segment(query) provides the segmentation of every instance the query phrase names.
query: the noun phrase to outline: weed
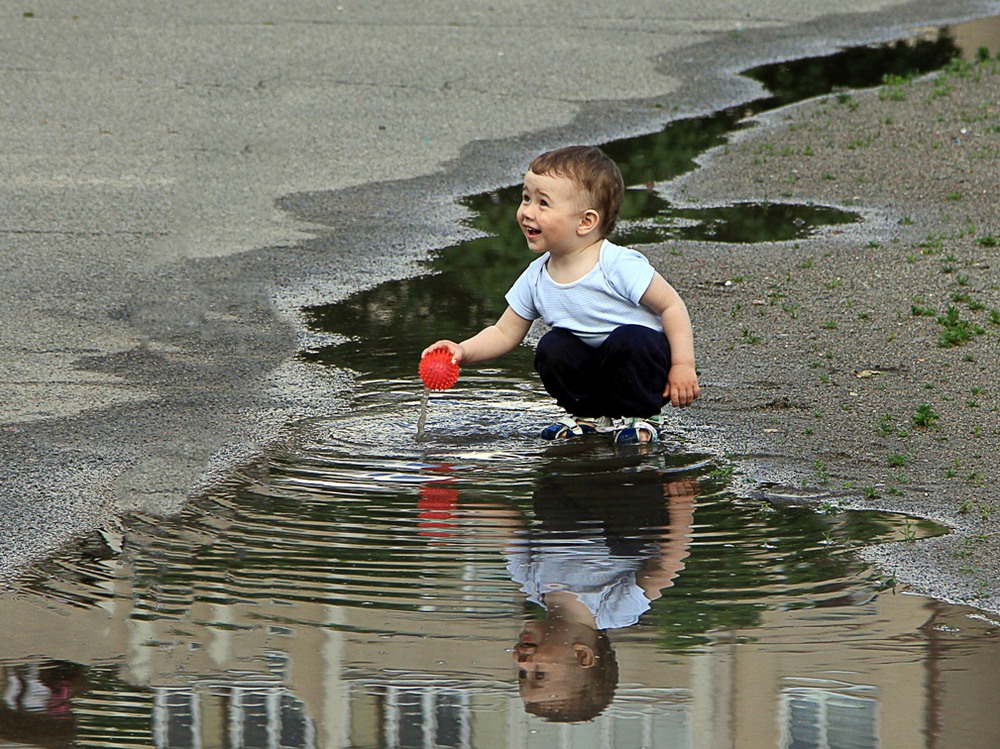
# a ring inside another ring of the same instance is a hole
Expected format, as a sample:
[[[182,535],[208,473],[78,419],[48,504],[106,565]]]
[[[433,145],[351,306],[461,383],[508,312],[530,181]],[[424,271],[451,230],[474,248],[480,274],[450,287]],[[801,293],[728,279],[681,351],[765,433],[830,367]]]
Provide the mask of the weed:
[[[911,419],[915,427],[922,428],[929,428],[934,426],[939,418],[939,414],[937,414],[929,404],[923,402],[917,409]]]
[[[829,482],[830,478],[829,474],[823,461],[818,459],[813,462],[813,468],[816,473],[818,482],[821,484],[825,484]]]
[[[888,456],[887,462],[890,467],[903,467],[907,464],[907,460],[906,456],[896,453]]]
[[[904,85],[908,83],[907,79],[897,75],[887,75],[882,78],[886,88],[881,89],[879,93],[879,98],[884,101],[905,101],[907,97],[906,91],[904,89]]]
[[[950,305],[946,314],[937,317],[937,321],[946,328],[938,338],[938,345],[945,348],[958,346],[971,340],[985,331],[982,327],[969,321],[960,319],[958,307]]]
[[[911,316],[917,317],[921,316],[932,317],[936,316],[937,312],[933,308],[919,305],[911,305]]]
[[[976,238],[976,242],[980,245],[984,247],[995,247],[1000,246],[1000,240],[995,236],[989,235]]]
[[[734,473],[734,466],[729,465],[716,468],[707,474],[711,478],[719,480],[726,480],[731,478]]]
[[[894,421],[894,416],[890,413],[886,413],[880,419],[878,428],[880,433],[885,436],[890,436],[896,434],[897,430]]]

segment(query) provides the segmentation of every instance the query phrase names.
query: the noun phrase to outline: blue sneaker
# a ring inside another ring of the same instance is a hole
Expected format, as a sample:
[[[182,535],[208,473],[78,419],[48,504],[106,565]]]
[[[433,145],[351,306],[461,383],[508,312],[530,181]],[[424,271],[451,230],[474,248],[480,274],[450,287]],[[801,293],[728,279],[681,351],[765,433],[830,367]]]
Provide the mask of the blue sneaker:
[[[649,418],[631,417],[620,420],[616,427],[614,441],[618,444],[647,444],[659,442],[660,438],[660,431],[663,426],[662,417],[658,414]]]
[[[581,436],[594,433],[612,431],[615,423],[608,417],[580,417],[567,415],[558,421],[541,430],[541,438],[548,440],[554,440]]]

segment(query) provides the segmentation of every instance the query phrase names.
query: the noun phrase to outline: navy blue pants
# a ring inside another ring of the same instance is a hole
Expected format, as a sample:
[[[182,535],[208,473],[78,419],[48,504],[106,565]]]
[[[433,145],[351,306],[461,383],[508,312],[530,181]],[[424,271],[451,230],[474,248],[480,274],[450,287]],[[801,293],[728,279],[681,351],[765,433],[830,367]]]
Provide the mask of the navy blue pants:
[[[577,416],[648,417],[659,413],[668,400],[663,397],[671,362],[670,347],[663,333],[638,325],[624,325],[614,330],[601,346],[592,348],[566,329],[554,328],[545,334],[536,347],[535,366],[548,393],[569,413]]]

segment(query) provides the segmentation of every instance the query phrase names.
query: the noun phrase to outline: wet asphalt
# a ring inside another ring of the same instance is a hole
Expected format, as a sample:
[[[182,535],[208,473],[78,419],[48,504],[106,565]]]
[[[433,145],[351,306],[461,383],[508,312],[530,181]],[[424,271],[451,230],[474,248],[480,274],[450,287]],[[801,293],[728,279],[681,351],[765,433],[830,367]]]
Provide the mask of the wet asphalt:
[[[171,514],[196,492],[282,437],[282,427],[300,417],[338,411],[351,384],[299,364],[294,356],[309,340],[296,314],[303,304],[331,302],[389,279],[405,277],[428,252],[468,236],[454,198],[514,183],[537,151],[569,142],[593,143],[656,130],[672,118],[712,112],[759,95],[759,85],[734,73],[764,62],[824,53],[848,44],[885,41],[915,29],[996,13],[997,3],[939,0],[911,3],[866,1],[657,3],[639,0],[483,4],[474,0],[419,2],[124,2],[36,4],[1,0],[0,5],[0,334],[0,580],[7,580],[69,540],[112,526],[123,513]]]

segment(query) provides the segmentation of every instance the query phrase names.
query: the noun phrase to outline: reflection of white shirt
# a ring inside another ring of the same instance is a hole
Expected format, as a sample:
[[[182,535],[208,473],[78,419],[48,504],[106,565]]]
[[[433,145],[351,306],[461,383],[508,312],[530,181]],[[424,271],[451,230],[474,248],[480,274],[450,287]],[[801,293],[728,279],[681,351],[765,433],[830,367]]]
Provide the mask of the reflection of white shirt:
[[[613,330],[622,325],[637,324],[662,332],[661,319],[639,301],[649,287],[655,272],[648,260],[638,251],[618,246],[606,240],[601,245],[599,261],[591,271],[582,278],[567,284],[556,283],[545,269],[550,254],[545,253],[530,264],[507,293],[506,300],[513,311],[526,320],[542,319],[549,326],[567,329],[588,344],[595,347],[599,346]]]
[[[544,607],[544,594],[553,591],[568,591],[574,594],[584,603],[594,616],[598,629],[624,628],[633,625],[650,606],[650,602],[636,582],[636,574],[646,557],[613,555],[606,545],[595,539],[575,538],[546,541],[522,539],[513,541],[505,552],[508,572],[530,601]],[[654,548],[649,556],[657,554]]]
[[[36,664],[30,664],[27,670],[27,674],[21,677],[14,673],[9,674],[7,688],[4,693],[4,701],[9,708],[13,710],[41,711],[46,708],[52,695],[51,691],[40,680],[40,670]]]

